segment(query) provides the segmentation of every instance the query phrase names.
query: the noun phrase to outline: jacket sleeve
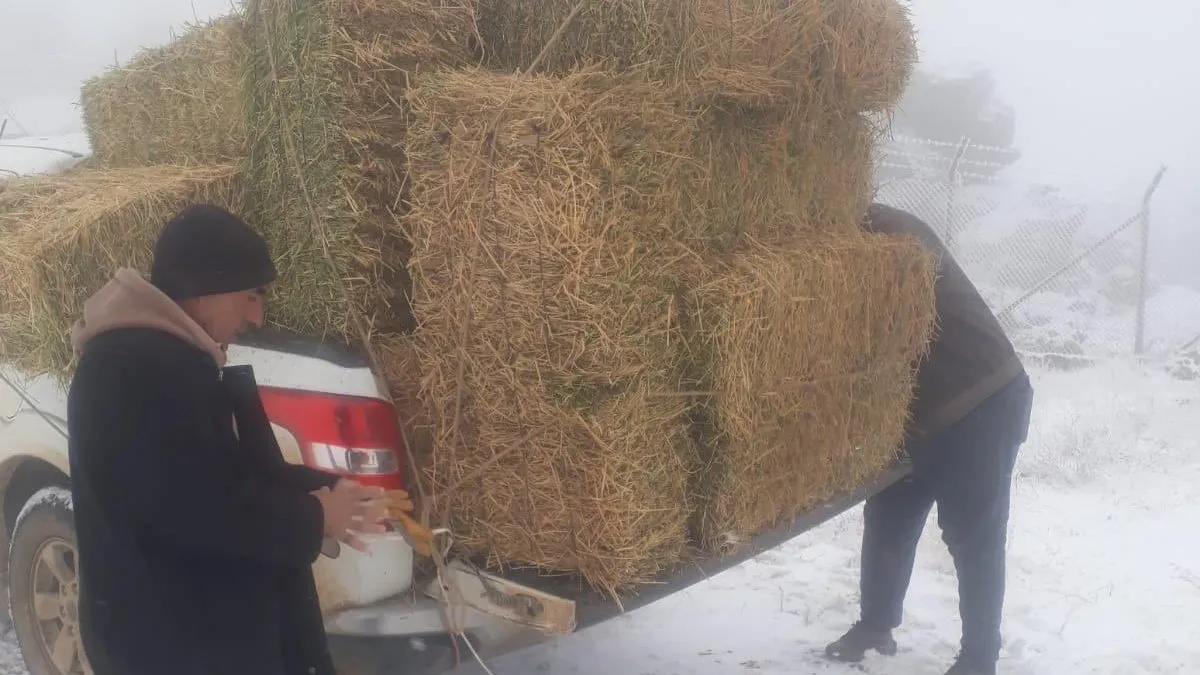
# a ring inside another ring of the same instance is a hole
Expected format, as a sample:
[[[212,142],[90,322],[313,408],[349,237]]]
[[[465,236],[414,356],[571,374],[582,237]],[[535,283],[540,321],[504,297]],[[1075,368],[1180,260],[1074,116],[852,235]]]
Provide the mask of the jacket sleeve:
[[[330,653],[314,575],[308,567],[285,567],[275,576],[280,586],[280,599],[279,616],[283,635],[294,636],[282,642],[282,654],[285,672],[289,674],[338,675]]]
[[[106,376],[89,378],[103,384],[104,392],[90,392],[88,416],[94,424],[115,424],[119,432],[105,446],[102,469],[97,462],[90,462],[96,471],[108,476],[107,482],[120,482],[110,494],[134,521],[182,546],[213,554],[243,557],[269,564],[311,564],[320,553],[325,520],[320,502],[305,491],[257,479],[237,457],[237,448],[215,436],[209,401],[204,400],[203,387],[189,386],[188,382],[156,375],[150,367],[136,374],[138,366],[117,358],[97,368],[110,370]]]
[[[237,420],[240,449],[270,481],[308,492],[314,492],[324,487],[333,488],[341,477],[305,466],[290,464],[284,459],[262,401],[252,369],[245,366],[226,368],[223,384]]]

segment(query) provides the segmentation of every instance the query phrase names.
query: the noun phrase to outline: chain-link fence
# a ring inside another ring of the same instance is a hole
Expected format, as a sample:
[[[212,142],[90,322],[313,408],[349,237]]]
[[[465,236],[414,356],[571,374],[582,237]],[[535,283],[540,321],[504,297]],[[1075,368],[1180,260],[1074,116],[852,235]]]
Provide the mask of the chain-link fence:
[[[957,260],[991,304],[1019,349],[1029,354],[1050,357],[1103,357],[1143,352],[1145,299],[1149,290],[1145,257],[1149,219],[1148,206],[1158,177],[1147,191],[1143,205],[1083,203],[1066,198],[1051,186],[1013,183],[999,177],[1001,170],[1016,161],[1017,153],[1008,149],[973,145],[966,140],[956,144],[901,137],[885,148],[879,160],[877,200],[918,215],[938,231]]]

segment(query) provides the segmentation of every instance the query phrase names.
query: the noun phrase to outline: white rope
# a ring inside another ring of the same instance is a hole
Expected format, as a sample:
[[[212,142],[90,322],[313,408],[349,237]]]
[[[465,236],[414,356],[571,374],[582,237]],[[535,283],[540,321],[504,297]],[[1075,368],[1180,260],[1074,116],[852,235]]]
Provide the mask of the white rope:
[[[470,609],[461,599],[461,589],[455,584],[450,584],[444,576],[445,568],[444,562],[452,549],[454,540],[452,532],[449,528],[438,528],[430,531],[434,536],[445,535],[445,544],[435,552],[439,555],[434,559],[438,570],[437,575],[440,593],[447,608],[446,614],[448,626],[453,635],[461,638],[477,663],[486,675],[495,675],[484,661],[471,640],[462,626],[453,620],[451,611],[454,607],[456,599],[462,609]],[[452,600],[447,594],[452,593],[458,597]]]

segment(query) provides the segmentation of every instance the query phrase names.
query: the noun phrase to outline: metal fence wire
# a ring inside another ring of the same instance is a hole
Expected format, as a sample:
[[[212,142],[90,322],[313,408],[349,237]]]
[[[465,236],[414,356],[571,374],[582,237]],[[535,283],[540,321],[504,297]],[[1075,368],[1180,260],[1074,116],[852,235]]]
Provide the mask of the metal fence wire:
[[[957,144],[901,137],[883,149],[877,162],[877,201],[912,213],[931,225],[995,311],[1017,347],[1028,354],[1067,357],[1111,357],[1142,352],[1147,275],[1145,255],[1149,223],[1149,204],[1162,172],[1154,179],[1141,205],[1084,203],[1066,197],[1050,186],[1005,181],[1001,170],[1017,158],[1011,149],[972,145],[967,139]]]

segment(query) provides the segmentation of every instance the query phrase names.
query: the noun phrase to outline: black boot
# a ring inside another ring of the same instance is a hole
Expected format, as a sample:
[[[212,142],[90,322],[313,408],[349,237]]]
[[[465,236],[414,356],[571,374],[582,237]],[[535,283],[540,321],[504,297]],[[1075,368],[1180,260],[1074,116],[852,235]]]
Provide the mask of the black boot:
[[[891,630],[882,630],[869,627],[860,621],[855,623],[846,634],[826,647],[825,653],[828,658],[843,662],[858,662],[862,660],[868,650],[873,650],[883,655],[890,656],[895,655],[897,651],[897,645],[892,636]],[[957,673],[953,675],[966,675]]]
[[[995,663],[981,664],[983,663],[973,663],[961,654],[945,675],[996,675],[996,667]]]

